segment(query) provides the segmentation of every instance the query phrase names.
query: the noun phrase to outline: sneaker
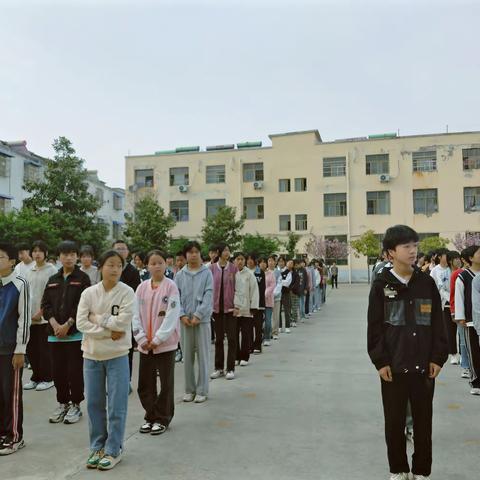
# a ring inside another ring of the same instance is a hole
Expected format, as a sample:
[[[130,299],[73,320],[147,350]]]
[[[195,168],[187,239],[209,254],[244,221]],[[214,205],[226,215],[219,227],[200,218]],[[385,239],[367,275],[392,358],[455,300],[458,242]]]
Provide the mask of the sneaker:
[[[4,441],[0,447],[0,455],[8,455],[12,454],[21,449],[25,447],[25,444],[23,439],[17,442],[16,442],[5,440]]]
[[[456,354],[452,355],[451,354],[450,363],[452,365],[459,365],[460,361],[458,355]]]
[[[53,387],[54,386],[54,382],[52,381],[48,382],[40,382],[36,387],[36,391],[44,391],[49,389]]]
[[[72,403],[65,416],[64,419],[63,423],[66,424],[73,424],[78,422],[82,416],[83,415],[81,411],[80,407],[78,404]]]
[[[234,371],[228,371],[225,377],[228,380],[233,380],[235,377]]]
[[[297,323],[296,322],[292,322],[292,325],[291,326],[295,328],[297,327]]]
[[[290,328],[286,328],[285,331],[285,333],[291,333],[291,332]]]
[[[195,398],[195,394],[191,393],[185,393],[183,397],[183,402],[190,402],[194,401]]]
[[[89,469],[97,469],[99,461],[100,461],[104,454],[103,448],[102,450],[95,451],[91,452],[90,456],[88,458],[86,463],[86,467]]]
[[[285,329],[284,328],[280,328],[279,331],[279,333],[285,333]]]
[[[69,404],[58,404],[58,406],[57,407],[49,418],[49,422],[52,423],[59,423],[63,422],[66,415],[69,409]]]
[[[271,344],[269,340],[265,340],[263,343],[264,346],[270,346]]]
[[[413,475],[412,479],[413,478],[415,480],[429,480],[430,477],[429,476],[419,475]]]
[[[181,350],[177,350],[175,357],[175,362],[177,363],[182,361],[183,359],[182,351]]]
[[[237,365],[235,366],[239,366],[240,364],[240,360],[236,360],[235,364]]]
[[[261,350],[255,349],[253,352],[253,354],[257,355],[262,353]]]
[[[278,340],[278,335],[273,335],[272,339],[273,337],[273,340]]]
[[[211,379],[216,379],[224,375],[224,371],[222,370],[215,370],[210,376]]]
[[[117,455],[119,456],[114,457],[110,455],[105,455],[99,460],[97,468],[100,470],[109,470],[113,468],[120,462],[122,458],[121,454]]]
[[[480,388],[475,387],[470,390],[470,394],[475,395],[480,395]]]
[[[203,403],[207,400],[207,396],[201,395],[196,395],[195,398],[194,403]]]
[[[153,423],[150,434],[153,435],[158,435],[162,434],[166,431],[167,427],[162,424],[158,423]]]
[[[152,429],[152,423],[148,422],[146,422],[140,427],[139,432],[142,433],[147,434],[145,433],[150,433]]]
[[[409,480],[409,474],[407,473],[397,473],[395,474],[391,474],[390,479],[391,480]]]
[[[413,436],[413,429],[410,427],[406,427],[405,436],[407,441],[413,444],[414,443]]]
[[[23,389],[26,390],[35,390],[38,385],[38,383],[32,380],[23,385]]]
[[[463,369],[461,376],[461,378],[471,379],[470,378],[470,371],[467,367],[467,369]]]
[[[240,362],[240,366],[248,366],[249,363],[247,362],[249,361],[241,360]]]

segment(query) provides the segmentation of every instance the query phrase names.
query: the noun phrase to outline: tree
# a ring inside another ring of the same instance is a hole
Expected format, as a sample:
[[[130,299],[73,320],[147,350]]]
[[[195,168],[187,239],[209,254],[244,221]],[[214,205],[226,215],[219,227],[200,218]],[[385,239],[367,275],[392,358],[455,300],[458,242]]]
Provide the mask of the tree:
[[[148,195],[136,203],[133,215],[126,215],[126,227],[124,231],[125,236],[131,245],[131,251],[137,250],[147,252],[155,248],[159,248],[166,249],[170,242],[169,232],[175,225],[175,219],[170,215],[166,215],[164,210],[152,195]]]
[[[187,237],[181,236],[177,238],[171,238],[169,242],[168,248],[168,252],[172,254],[172,255],[176,255],[177,252],[182,251],[185,245],[189,240]]]
[[[444,238],[435,236],[430,236],[432,237],[427,237],[420,241],[419,246],[419,250],[425,253],[436,250],[441,248],[445,248],[449,243],[449,239]]]
[[[24,201],[24,208],[28,209],[41,217],[45,222],[49,223],[60,239],[64,240],[68,239],[73,240],[80,244],[88,244],[93,246],[98,254],[105,248],[108,229],[97,217],[97,213],[101,205],[94,195],[88,193],[87,171],[83,165],[83,160],[76,156],[75,151],[70,141],[64,137],[60,137],[53,142],[54,160],[47,160],[44,178],[38,181],[27,181],[23,188],[32,195]]]
[[[370,259],[379,255],[381,249],[379,241],[373,230],[367,230],[357,239],[350,242],[352,248],[356,257],[365,256],[367,260],[368,281],[370,281],[370,271],[369,267],[370,263]]]
[[[465,234],[458,233],[454,236],[453,243],[457,251],[461,252],[464,249],[470,246],[475,245],[480,245],[480,234],[471,232]]]
[[[299,235],[294,232],[289,232],[288,235],[287,241],[285,242],[285,246],[289,257],[291,258],[295,258],[296,254],[296,248],[297,244],[300,239],[300,235]]]
[[[218,209],[216,214],[205,219],[205,223],[202,229],[202,242],[207,249],[210,245],[216,245],[222,242],[227,243],[233,252],[239,248],[242,238],[241,232],[244,226],[244,217],[236,218],[236,208],[229,206],[223,206]]]
[[[340,241],[336,238],[332,240],[325,240],[326,248],[326,259],[334,259],[338,262],[338,259],[342,259],[348,257],[349,250],[348,247],[348,243]]]
[[[312,258],[318,259],[325,258],[326,252],[326,244],[325,240],[322,236],[316,235],[312,233],[309,240],[305,243],[305,252]]]
[[[262,236],[258,232],[255,234],[247,234],[243,237],[242,246],[242,251],[249,253],[255,253],[260,256],[266,257],[271,254],[278,252],[281,245],[280,240],[276,237],[270,237]]]

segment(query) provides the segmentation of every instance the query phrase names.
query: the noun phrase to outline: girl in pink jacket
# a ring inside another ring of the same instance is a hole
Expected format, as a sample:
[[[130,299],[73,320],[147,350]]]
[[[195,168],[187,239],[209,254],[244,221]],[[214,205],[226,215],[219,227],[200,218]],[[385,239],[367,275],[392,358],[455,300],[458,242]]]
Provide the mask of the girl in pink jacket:
[[[179,322],[180,310],[179,292],[175,283],[165,276],[166,266],[166,254],[158,250],[152,250],[146,257],[145,263],[150,274],[150,279],[141,283],[136,292],[136,303],[133,321],[133,332],[140,354],[140,359],[138,389],[139,398],[145,411],[145,423],[140,427],[140,432],[155,435],[164,433],[168,427],[174,415],[174,377],[175,355],[180,337],[180,326]],[[157,393],[157,370],[160,377],[160,394]]]

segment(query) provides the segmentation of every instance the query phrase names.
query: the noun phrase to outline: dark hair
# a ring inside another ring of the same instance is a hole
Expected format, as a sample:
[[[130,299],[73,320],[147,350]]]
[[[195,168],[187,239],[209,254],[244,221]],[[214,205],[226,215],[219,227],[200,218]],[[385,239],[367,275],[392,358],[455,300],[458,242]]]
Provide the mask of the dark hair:
[[[94,257],[94,253],[93,248],[89,245],[85,245],[81,247],[79,256],[87,255],[92,257],[93,259]]]
[[[10,261],[11,260],[16,260],[18,253],[17,247],[10,243],[4,242],[0,242],[0,250],[4,252],[8,255]]]
[[[183,249],[184,256],[186,257],[186,254],[195,248],[196,249],[201,252],[201,248],[200,243],[194,240],[192,241],[188,241],[185,245]]]
[[[30,251],[30,245],[27,243],[25,242],[21,242],[16,245],[17,252],[27,250],[25,251]]]
[[[447,255],[447,262],[448,260],[448,256],[449,250],[445,248],[440,248],[435,251],[436,256],[435,261],[435,263],[438,264],[440,263],[440,259],[443,255]]]
[[[252,252],[248,253],[250,254],[247,254],[246,260],[251,259],[255,262],[256,265],[257,263],[257,261],[258,257],[256,253]]]
[[[64,254],[72,253],[73,252],[77,254],[78,256],[79,252],[79,249],[77,243],[73,241],[67,240],[59,243],[57,247],[57,253],[59,254],[63,253]]]
[[[454,259],[459,258],[460,258],[460,256],[459,252],[455,251],[451,250],[453,251],[448,251],[447,258],[447,260],[450,266],[453,261]]]
[[[115,250],[108,250],[102,254],[98,260],[98,268],[101,269],[109,258],[117,257],[121,260],[122,264],[122,268],[125,264],[125,261],[121,255]]]
[[[383,247],[385,251],[391,250],[395,250],[397,246],[403,244],[411,242],[419,242],[419,237],[417,232],[410,227],[405,225],[396,225],[387,229],[383,241]]]
[[[246,260],[247,259],[247,255],[243,252],[239,251],[241,252],[236,252],[234,255],[234,259],[235,259],[241,256],[242,257]]]
[[[158,249],[154,249],[154,250],[149,251],[145,258],[144,263],[147,266],[151,257],[156,255],[162,257],[165,262],[168,256],[166,253]]]
[[[169,258],[174,259],[174,256],[173,255],[169,253],[170,254],[166,254],[166,257],[163,258],[167,259]]]
[[[281,255],[281,257],[280,255],[277,261],[279,262],[281,259],[285,264],[287,261],[287,260],[285,256]]]
[[[480,249],[480,245],[473,245],[464,249],[461,254],[462,258],[467,261],[468,264],[471,265],[471,258],[475,255],[476,251]]]
[[[38,241],[34,241],[31,247],[31,251],[32,253],[34,249],[37,248],[42,252],[44,253],[45,257],[47,257],[48,253],[48,248],[45,242],[41,240],[36,240]]]
[[[126,241],[119,239],[117,240],[116,240],[111,244],[112,248],[117,244],[121,243],[126,245],[128,249],[129,247]]]
[[[270,259],[274,259],[272,260],[277,261],[277,257],[274,255],[272,254],[267,257],[267,261]]]
[[[176,257],[181,256],[185,257],[185,255],[183,251],[181,250],[179,251],[175,254]]]
[[[426,254],[422,252],[418,252],[417,255],[417,262],[420,258],[425,257],[426,259]]]
[[[216,246],[219,255],[221,255],[224,250],[228,247],[230,249],[229,245],[225,242],[221,242]]]
[[[258,264],[263,263],[261,262],[267,263],[267,258],[262,256],[263,257],[259,257],[258,262]]]
[[[217,252],[219,249],[217,245],[215,245],[211,244],[208,251],[211,252]]]

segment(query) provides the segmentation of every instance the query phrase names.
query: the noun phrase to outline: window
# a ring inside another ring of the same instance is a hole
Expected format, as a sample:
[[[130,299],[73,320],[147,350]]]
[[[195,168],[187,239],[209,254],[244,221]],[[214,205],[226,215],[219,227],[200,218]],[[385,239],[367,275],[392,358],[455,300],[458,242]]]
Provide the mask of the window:
[[[290,192],[291,190],[291,183],[290,179],[279,179],[279,192]]]
[[[307,214],[296,214],[295,217],[295,230],[300,231],[301,231],[307,230]]]
[[[334,194],[324,194],[324,216],[328,217],[337,216],[347,216],[347,206],[346,193],[336,193]]]
[[[279,218],[279,230],[282,231],[290,231],[291,229],[291,216],[289,215],[280,215]]]
[[[243,207],[244,215],[246,219],[264,219],[264,197],[251,197],[249,198],[244,198]]]
[[[390,191],[375,191],[366,193],[367,201],[367,215],[384,214],[390,214]]]
[[[226,204],[226,200],[224,199],[208,199],[210,200],[206,200],[206,218],[208,218],[216,215],[220,207],[225,206]]]
[[[423,151],[419,152],[412,152],[412,160],[413,172],[437,171],[436,151]]]
[[[189,221],[189,204],[188,200],[182,200],[180,201],[170,201],[170,213],[174,218],[177,222],[185,221]]]
[[[263,163],[248,163],[243,165],[243,181],[246,182],[263,181],[264,179]]]
[[[189,171],[188,167],[174,167],[169,169],[170,175],[170,186],[189,185]]]
[[[326,261],[328,265],[331,265],[334,260],[337,265],[348,265],[348,252],[347,235],[325,235],[325,240],[327,241],[326,256]],[[339,244],[340,243],[342,247],[339,249],[337,245],[330,246],[327,242],[332,242],[336,240]],[[343,250],[343,252],[339,252],[338,250]],[[338,253],[342,253],[340,257]]]
[[[430,215],[438,211],[438,193],[437,189],[421,189],[417,190],[413,190],[414,214],[421,214]]]
[[[40,167],[38,166],[27,163],[25,163],[24,166],[24,182],[35,182],[40,180]]]
[[[122,236],[122,226],[119,222],[115,222],[115,220],[112,224],[112,234],[113,238],[121,238]]]
[[[123,197],[114,193],[113,196],[113,208],[116,210],[122,210],[123,206]]]
[[[104,200],[104,193],[102,188],[98,187],[95,192],[95,197],[103,206]]]
[[[323,176],[327,177],[346,176],[346,157],[328,157],[323,159]]]
[[[464,187],[464,212],[480,211],[480,187]]]
[[[1,213],[5,214],[9,212],[11,208],[11,199],[0,197],[0,213]]]
[[[216,165],[212,166],[207,166],[206,169],[206,183],[208,184],[219,183],[225,183],[225,165]]]
[[[429,232],[425,232],[427,233],[418,233],[419,239],[419,241],[421,241],[426,238],[435,237],[439,237],[439,233]]]
[[[295,191],[298,192],[302,192],[307,190],[307,179],[305,178],[295,178]]]
[[[389,154],[375,154],[373,155],[366,155],[366,175],[381,174],[389,174]]]
[[[143,169],[139,170],[135,170],[135,184],[139,187],[153,187],[154,185],[154,174],[153,169]]]
[[[480,148],[471,148],[462,150],[463,162],[463,170],[480,169]]]
[[[9,177],[10,175],[10,158],[1,154],[0,155],[0,177]]]

